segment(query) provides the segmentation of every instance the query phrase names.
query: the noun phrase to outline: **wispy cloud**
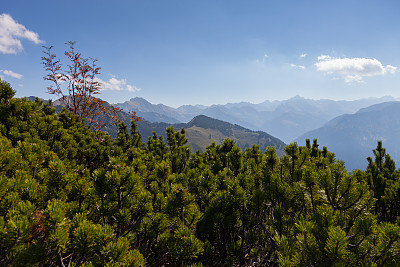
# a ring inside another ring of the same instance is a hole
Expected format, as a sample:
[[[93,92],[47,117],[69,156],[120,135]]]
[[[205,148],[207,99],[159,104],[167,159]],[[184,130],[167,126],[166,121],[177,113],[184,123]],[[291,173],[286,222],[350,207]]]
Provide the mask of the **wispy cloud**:
[[[139,91],[142,89],[127,83],[126,79],[117,79],[114,75],[113,77],[108,80],[109,81],[104,81],[99,78],[98,78],[95,80],[101,84],[101,90],[106,90],[125,91],[134,92]]]
[[[0,70],[0,72],[8,76],[21,80],[23,77],[23,75],[18,73],[16,73],[10,70]]]
[[[39,35],[36,33],[27,29],[24,25],[18,23],[8,14],[0,14],[0,53],[9,54],[16,54],[22,51],[23,47],[20,39],[26,39],[33,42],[37,44],[43,43],[43,41],[39,39]]]
[[[318,61],[322,61],[331,59],[331,57],[327,55],[321,55],[317,57]]]
[[[364,58],[334,58],[328,55],[322,55],[317,58],[318,62],[314,64],[316,66],[318,71],[326,72],[330,74],[335,73],[341,75],[347,83],[354,82],[363,82],[363,77],[383,75],[387,73],[392,74],[397,71],[397,67],[390,65],[384,66],[380,61],[376,59]]]
[[[304,53],[298,56],[301,58],[304,58],[308,55],[306,53]]]
[[[306,67],[302,65],[290,64],[291,67],[301,69],[305,69]]]
[[[264,54],[261,59],[256,59],[256,62],[259,63],[264,63],[269,57],[269,55],[265,53]]]

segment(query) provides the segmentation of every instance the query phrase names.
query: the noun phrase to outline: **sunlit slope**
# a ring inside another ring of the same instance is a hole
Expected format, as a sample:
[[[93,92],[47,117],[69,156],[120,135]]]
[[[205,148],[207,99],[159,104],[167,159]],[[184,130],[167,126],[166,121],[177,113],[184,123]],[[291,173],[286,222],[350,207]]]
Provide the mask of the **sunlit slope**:
[[[223,140],[227,138],[235,140],[237,146],[244,150],[246,148],[254,144],[259,145],[261,150],[264,151],[267,146],[275,146],[278,152],[282,150],[285,145],[282,141],[264,132],[258,131],[253,131],[240,126],[215,119],[203,115],[199,115],[186,124],[172,124],[160,123],[138,122],[138,126],[145,142],[148,137],[152,135],[152,131],[154,131],[165,136],[165,128],[170,126],[177,130],[183,127],[186,131],[186,135],[189,141],[188,143],[193,152],[197,150],[203,151],[214,142],[214,143],[219,144],[223,142]]]

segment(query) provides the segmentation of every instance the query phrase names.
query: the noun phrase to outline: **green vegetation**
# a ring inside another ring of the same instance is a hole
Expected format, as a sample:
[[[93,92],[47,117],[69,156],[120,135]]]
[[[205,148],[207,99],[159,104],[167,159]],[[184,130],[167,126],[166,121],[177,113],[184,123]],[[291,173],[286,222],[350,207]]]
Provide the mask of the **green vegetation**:
[[[66,110],[56,115],[54,107],[39,100],[32,102],[25,99],[14,98],[14,92],[8,83],[0,80],[0,265],[21,266],[281,266],[396,266],[400,260],[400,206],[400,174],[380,142],[374,151],[367,169],[347,173],[343,162],[338,162],[326,148],[320,149],[316,140],[305,145],[290,144],[284,148],[285,155],[278,158],[274,147],[267,147],[264,153],[255,144],[243,152],[228,138],[220,145],[213,144],[203,152],[190,153],[184,130],[167,129],[167,138],[154,134],[144,145],[134,120],[129,131],[125,123],[121,123],[116,139],[98,131],[91,131],[82,118]]]
[[[151,123],[147,121],[141,121],[137,122],[138,127],[145,141],[147,138],[152,136],[154,131],[165,138],[167,138],[165,129],[169,127],[178,128],[185,128],[185,133],[188,138],[188,142],[187,145],[194,151],[200,150],[200,152],[205,152],[207,147],[213,143],[222,144],[225,139],[231,139],[235,140],[235,144],[243,150],[250,147],[254,144],[259,146],[263,152],[267,146],[274,146],[277,150],[277,155],[284,155],[283,148],[285,145],[282,141],[264,132],[257,132],[249,130],[240,126],[229,123],[202,115],[194,117],[190,122],[183,124]],[[121,117],[127,113],[121,111],[119,115],[126,123],[130,123],[129,116]]]

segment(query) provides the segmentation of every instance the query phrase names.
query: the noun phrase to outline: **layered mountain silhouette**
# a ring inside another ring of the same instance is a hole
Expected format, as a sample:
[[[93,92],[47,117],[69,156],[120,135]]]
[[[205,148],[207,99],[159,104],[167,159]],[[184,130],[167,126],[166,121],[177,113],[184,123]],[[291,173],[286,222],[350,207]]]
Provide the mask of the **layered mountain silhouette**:
[[[231,123],[240,125],[254,131],[263,131],[278,137],[286,143],[290,143],[299,136],[307,132],[315,129],[321,127],[330,120],[340,115],[353,113],[362,108],[375,104],[395,100],[392,97],[372,98],[349,101],[319,100],[307,99],[297,96],[290,99],[282,101],[266,101],[258,104],[254,104],[246,102],[207,106],[196,105],[196,106],[187,105],[176,108],[169,107],[161,104],[155,105],[142,98],[137,97],[118,105],[126,111],[134,110],[140,116],[151,122],[159,122],[174,123],[178,122],[185,123],[189,122],[192,118],[198,115],[203,115]]]
[[[166,128],[171,127],[175,130],[179,130],[185,127],[189,147],[194,151],[198,150],[205,151],[207,146],[213,143],[220,144],[227,138],[235,140],[237,146],[244,150],[254,144],[259,146],[262,152],[269,146],[275,146],[278,155],[282,155],[285,143],[278,139],[262,131],[253,131],[237,125],[208,117],[203,115],[200,115],[195,117],[187,123],[172,123],[177,121],[171,118],[169,122],[152,122],[145,119],[137,122],[138,128],[142,136],[142,141],[147,142],[148,138],[152,136],[154,132],[163,136],[166,141]],[[156,114],[154,117],[160,118],[162,112],[174,112],[173,109],[163,105],[155,105],[156,112],[151,111],[151,105],[146,101],[139,100],[141,110],[146,110],[141,112],[137,112],[138,117],[144,116],[141,114]],[[108,132],[112,137],[116,137],[118,130],[110,118],[104,116],[100,119],[107,124],[102,130]],[[122,122],[123,120],[129,129],[131,117],[127,112],[121,111],[117,115]],[[62,106],[62,101],[57,100],[53,104],[60,113]],[[193,110],[193,106],[184,106],[180,109]],[[26,98],[35,102],[35,97],[31,96]],[[110,105],[106,101],[103,105]],[[165,114],[163,118],[169,118]]]
[[[367,165],[366,157],[373,155],[372,151],[376,146],[378,140],[382,140],[385,147],[398,166],[400,166],[400,102],[396,101],[381,102],[388,99],[392,101],[391,97],[366,99],[351,101],[316,100],[305,99],[298,96],[285,101],[268,101],[258,104],[253,104],[245,102],[222,105],[204,106],[199,105],[195,106],[188,105],[174,108],[160,104],[154,105],[141,98],[136,98],[119,105],[127,111],[134,110],[145,120],[137,123],[144,142],[155,132],[166,137],[166,127],[173,127],[176,131],[185,128],[190,148],[194,151],[198,150],[203,151],[213,142],[220,144],[226,138],[234,139],[237,145],[243,150],[253,144],[259,145],[262,152],[268,146],[276,146],[278,154],[283,154],[283,148],[285,144],[282,139],[296,141],[302,146],[307,138],[311,140],[316,138],[321,146],[327,146],[330,151],[335,152],[338,159],[344,160],[348,170],[357,169],[364,169]],[[108,132],[115,137],[118,131],[110,122],[104,130]],[[120,112],[119,116],[129,127],[130,123],[130,116],[125,112]],[[260,128],[269,128],[268,133],[258,130]],[[296,133],[301,133],[298,138],[292,138]],[[212,114],[210,116],[202,115],[198,115],[198,113]],[[216,119],[211,116],[218,117],[224,119]],[[239,123],[229,123],[234,120]],[[34,101],[34,97],[27,98]],[[147,120],[146,116],[152,119]],[[380,103],[368,105],[376,102]]]
[[[373,156],[372,150],[376,148],[378,139],[382,141],[387,153],[395,160],[397,166],[400,166],[400,102],[396,101],[392,101],[374,105],[361,109],[354,114],[343,115],[335,118],[327,123],[322,127],[304,134],[295,140],[300,144],[304,144],[306,138],[312,139],[317,138],[319,144],[323,146],[327,146],[328,150],[335,152],[338,159],[344,160],[348,170],[357,169],[365,169],[367,165],[366,157]]]
[[[220,120],[214,119],[204,115],[197,116],[187,123],[176,124],[160,123],[153,123],[146,121],[141,121],[137,122],[138,128],[142,135],[143,140],[146,141],[150,135],[151,137],[153,132],[154,131],[166,138],[166,133],[165,129],[168,127],[172,127],[176,130],[180,130],[181,128],[185,128],[189,146],[194,151],[198,150],[205,151],[206,147],[213,143],[220,144],[227,138],[235,140],[236,145],[243,150],[254,144],[260,147],[261,151],[265,150],[267,146],[274,146],[277,150],[277,154],[282,154],[285,143],[278,139],[264,132],[258,131],[253,131],[240,126],[225,122]]]

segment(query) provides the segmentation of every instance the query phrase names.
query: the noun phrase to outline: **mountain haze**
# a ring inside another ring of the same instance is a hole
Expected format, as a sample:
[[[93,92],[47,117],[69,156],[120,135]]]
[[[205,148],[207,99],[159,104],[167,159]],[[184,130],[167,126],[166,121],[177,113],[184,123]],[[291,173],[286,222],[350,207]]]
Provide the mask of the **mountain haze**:
[[[137,115],[144,118],[148,121],[153,122],[163,122],[172,123],[187,122],[200,113],[202,109],[198,106],[192,106],[188,105],[177,108],[178,109],[161,104],[152,104],[143,98],[135,97],[123,103],[119,103],[118,106],[122,108],[125,112],[131,111],[135,111]],[[150,115],[148,117],[145,115]]]
[[[220,144],[227,138],[235,140],[236,145],[243,150],[254,144],[260,147],[261,151],[265,150],[267,146],[275,146],[277,150],[277,154],[282,154],[285,143],[278,139],[264,132],[250,130],[243,127],[208,117],[204,115],[199,115],[187,123],[176,124],[158,123],[152,123],[145,121],[141,121],[137,122],[138,128],[142,135],[143,142],[146,142],[149,136],[152,136],[152,132],[154,131],[166,138],[166,133],[165,129],[168,127],[173,127],[175,131],[185,127],[189,147],[194,151],[199,150],[203,152],[212,143]]]
[[[223,105],[202,106],[200,105],[187,105],[176,108],[169,107],[161,104],[155,105],[142,98],[134,98],[118,105],[126,111],[134,110],[140,116],[151,122],[161,122],[174,123],[178,122],[187,123],[194,117],[198,115],[204,115],[231,123],[240,125],[254,131],[263,131],[279,138],[286,143],[289,143],[299,136],[307,132],[321,127],[330,120],[343,114],[350,114],[355,112],[362,108],[375,104],[395,100],[391,97],[372,98],[349,101],[338,101],[325,99],[317,100],[308,99],[298,96],[286,100],[280,101],[265,101],[258,104],[254,104],[246,102],[234,103],[230,103]]]
[[[361,108],[356,113],[341,115],[327,122],[323,126],[300,135],[295,141],[302,145],[307,138],[311,140],[316,138],[321,146],[327,146],[329,150],[336,153],[338,159],[345,161],[348,170],[357,169],[365,169],[367,164],[366,157],[372,155],[372,151],[376,146],[378,140],[382,140],[384,146],[398,165],[400,164],[400,143],[398,139],[400,132],[400,101],[389,101]],[[189,147],[194,151],[198,150],[203,151],[212,143],[221,144],[227,138],[235,140],[236,144],[243,150],[254,144],[259,145],[262,152],[268,146],[275,146],[279,155],[283,153],[284,142],[269,133],[251,130],[241,126],[203,115],[198,115],[186,123],[176,123],[141,121],[137,122],[144,143],[155,132],[166,137],[166,127],[173,127],[175,131],[185,127]],[[322,100],[316,101],[297,97],[279,104],[273,102],[265,103],[277,105],[273,111],[257,112],[256,105],[245,103],[238,103],[236,108],[236,104],[216,105],[210,107],[198,106],[184,106],[177,109],[171,108],[164,105],[155,105],[159,112],[164,111],[174,113],[186,111],[195,112],[201,110],[208,112],[214,110],[225,111],[218,116],[228,118],[236,114],[227,112],[229,110],[236,111],[237,116],[241,111],[250,117],[250,113],[263,114],[270,120],[272,133],[277,131],[272,125],[279,125],[280,129],[289,132],[295,132],[305,128],[313,126],[312,122],[323,123],[323,118],[335,114],[332,110],[311,113],[310,109],[321,110],[325,107],[329,108],[336,107],[336,111],[341,110],[351,110],[349,102],[343,101]],[[163,114],[152,112],[153,105],[141,98],[143,114],[155,113],[159,119]],[[107,121],[107,126],[103,129],[115,137],[118,130],[112,125],[111,121]],[[370,101],[378,101],[383,99],[369,99],[350,102],[354,107],[362,106]],[[117,115],[130,126],[130,115],[123,111]],[[28,97],[29,100],[34,101],[36,97]],[[61,106],[56,106],[57,110],[61,110]],[[55,104],[60,102],[55,100]]]
[[[137,121],[138,129],[142,136],[142,141],[146,143],[153,134],[155,132],[166,140],[166,128],[171,127],[175,130],[185,129],[188,140],[188,144],[192,151],[200,150],[202,153],[207,149],[205,148],[213,143],[220,144],[227,138],[234,140],[237,146],[244,150],[254,144],[259,146],[261,151],[265,151],[267,146],[275,146],[278,155],[283,155],[283,148],[286,144],[279,139],[261,131],[253,131],[237,125],[208,117],[204,115],[198,115],[186,123],[151,122],[146,120]],[[102,130],[108,132],[114,139],[117,135],[117,129],[109,117],[103,116],[101,120],[107,124]],[[142,116],[142,114],[152,114],[151,104],[143,99],[136,99],[141,105],[143,112],[137,112],[137,115]],[[131,117],[127,112],[121,110],[117,115],[122,122],[123,120],[129,129]],[[171,111],[173,109],[163,105],[156,105],[157,111]],[[62,107],[62,101],[58,100],[53,104],[59,113]],[[32,96],[26,98],[31,101],[35,101],[36,97]],[[187,106],[180,109],[192,109],[194,106]],[[155,113],[158,117],[163,114]],[[103,105],[110,105],[106,101]]]
[[[396,101],[392,101],[374,105],[361,109],[354,114],[341,115],[328,122],[322,127],[304,134],[295,140],[300,144],[304,144],[306,138],[312,139],[317,138],[318,142],[321,146],[327,146],[329,150],[335,152],[338,159],[344,160],[348,169],[364,169],[367,165],[366,157],[372,156],[372,150],[376,148],[378,139],[383,141],[383,146],[387,149],[387,153],[393,158],[399,167],[400,161],[400,102]]]

